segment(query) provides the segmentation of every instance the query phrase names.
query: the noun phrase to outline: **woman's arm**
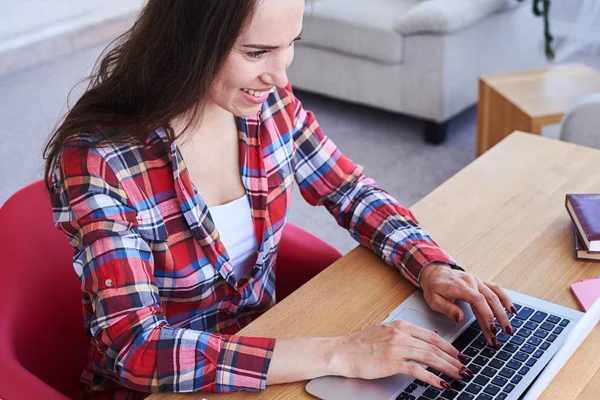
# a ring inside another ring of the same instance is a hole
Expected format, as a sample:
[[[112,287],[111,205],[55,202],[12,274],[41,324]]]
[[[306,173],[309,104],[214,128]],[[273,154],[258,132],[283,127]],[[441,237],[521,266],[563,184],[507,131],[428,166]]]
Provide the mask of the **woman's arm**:
[[[332,367],[332,363],[334,348],[334,338],[296,338],[292,339],[277,339],[273,355],[267,376],[267,385],[279,384],[311,379],[322,376],[333,375],[335,371]]]
[[[95,346],[105,357],[99,362],[126,387],[142,392],[159,391],[172,392],[252,390],[265,389],[266,377],[275,339],[223,335],[171,327],[163,314],[159,290],[155,280],[153,253],[148,244],[140,235],[136,211],[116,175],[98,149],[71,147],[63,153],[51,184],[50,194],[57,228],[65,232],[75,249],[74,266],[79,276],[84,297],[89,300],[87,320]]]
[[[443,381],[437,376],[427,371],[417,363],[426,365],[457,379],[472,376],[472,372],[462,365],[459,360],[467,361],[454,347],[434,332],[423,329],[404,321],[396,321],[391,323],[373,326],[352,334],[340,337],[322,338],[281,339],[277,340],[267,379],[267,385],[306,380],[322,376],[330,375],[368,379],[380,378],[401,373],[410,375],[439,389],[450,387],[448,383]]]
[[[356,165],[340,151],[335,145],[322,131],[313,114],[309,111],[304,110],[299,100],[292,94],[290,85],[286,89],[289,99],[288,112],[293,113],[294,127],[293,132],[295,168],[295,177],[303,197],[310,205],[324,205],[335,218],[339,225],[345,228],[361,245],[370,249],[387,264],[398,268],[403,275],[420,288],[419,277],[424,266],[434,262],[447,264],[460,269],[451,257],[439,247],[425,231],[420,228],[414,215],[386,192],[377,186],[375,182],[362,174],[362,167]]]
[[[495,336],[494,314],[498,319],[505,333],[513,334],[505,311],[510,311],[512,304],[509,297],[496,285],[485,283],[470,274],[464,272],[447,253],[443,251],[419,225],[413,214],[401,205],[390,195],[362,174],[362,169],[340,152],[332,141],[324,135],[312,112],[305,111],[288,86],[286,90],[290,100],[288,111],[293,108],[294,127],[295,177],[304,199],[312,205],[324,205],[337,221],[343,227],[363,246],[369,248],[387,264],[398,268],[403,275],[417,286],[424,289],[425,299],[431,307],[458,321],[462,321],[462,311],[453,303],[455,298],[467,301],[472,307],[490,345],[496,345]],[[423,284],[423,272],[426,268],[439,278],[436,285],[428,284],[428,291]],[[452,273],[436,266],[446,265]],[[450,296],[457,288],[461,295]],[[448,273],[457,279],[445,279]],[[445,301],[441,301],[443,294],[447,294]]]

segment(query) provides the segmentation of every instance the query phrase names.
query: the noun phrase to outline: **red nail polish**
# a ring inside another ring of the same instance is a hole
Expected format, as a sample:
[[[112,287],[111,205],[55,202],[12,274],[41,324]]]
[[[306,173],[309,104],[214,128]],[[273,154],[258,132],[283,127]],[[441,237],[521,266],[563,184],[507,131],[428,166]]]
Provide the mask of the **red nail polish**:
[[[490,330],[494,336],[497,332],[497,331],[496,327],[494,323],[491,323],[490,326]]]
[[[440,380],[440,384],[442,387],[447,389],[450,388],[450,384],[447,382],[443,380]]]
[[[511,325],[509,324],[508,323],[505,327],[505,331],[511,336],[514,336],[514,333]]]
[[[499,343],[496,337],[493,337],[492,342],[493,346],[497,349],[501,348],[500,347]]]
[[[515,307],[513,306],[511,306],[511,313],[516,314],[517,314],[517,311]]]
[[[465,355],[459,352],[457,356],[457,357],[461,362],[466,363],[467,361],[467,359]]]
[[[459,317],[460,317],[458,312],[454,314],[453,317],[456,323],[459,323]]]

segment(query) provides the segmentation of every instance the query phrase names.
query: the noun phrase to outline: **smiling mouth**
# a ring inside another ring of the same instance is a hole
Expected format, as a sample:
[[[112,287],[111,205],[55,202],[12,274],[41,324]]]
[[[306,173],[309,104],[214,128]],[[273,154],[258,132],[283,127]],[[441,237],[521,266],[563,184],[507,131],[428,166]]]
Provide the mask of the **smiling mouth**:
[[[269,89],[271,90],[261,91],[255,91],[251,89],[241,89],[241,90],[250,95],[254,97],[259,98],[263,97],[269,93],[273,92],[274,88]]]

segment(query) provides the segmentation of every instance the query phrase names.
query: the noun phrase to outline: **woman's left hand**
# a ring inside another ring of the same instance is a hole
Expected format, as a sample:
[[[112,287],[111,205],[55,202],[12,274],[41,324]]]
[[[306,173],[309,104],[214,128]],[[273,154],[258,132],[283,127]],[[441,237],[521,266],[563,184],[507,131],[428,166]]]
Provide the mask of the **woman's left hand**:
[[[420,284],[422,288],[425,300],[432,309],[448,316],[458,323],[463,321],[464,315],[462,309],[454,303],[457,299],[469,303],[485,337],[488,344],[499,349],[499,345],[496,335],[496,327],[494,323],[494,315],[497,319],[503,332],[512,336],[513,330],[508,318],[507,312],[517,313],[510,298],[499,285],[487,282],[469,273],[453,269],[449,265],[441,263],[431,263],[424,267],[420,276]]]

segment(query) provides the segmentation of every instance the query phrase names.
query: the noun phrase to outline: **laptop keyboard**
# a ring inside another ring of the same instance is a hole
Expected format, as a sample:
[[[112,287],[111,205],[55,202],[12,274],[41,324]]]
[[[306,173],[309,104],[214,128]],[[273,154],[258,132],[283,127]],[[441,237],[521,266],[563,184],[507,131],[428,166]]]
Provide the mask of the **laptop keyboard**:
[[[506,399],[520,381],[526,376],[530,369],[564,330],[571,320],[514,303],[518,314],[508,314],[515,335],[511,337],[501,332],[498,322],[495,322],[498,330],[497,338],[501,349],[489,348],[476,320],[452,344],[468,358],[466,365],[473,373],[474,377],[457,380],[429,368],[428,370],[451,384],[450,389],[440,390],[418,380],[414,380],[395,400],[430,400],[434,399],[481,400]]]

